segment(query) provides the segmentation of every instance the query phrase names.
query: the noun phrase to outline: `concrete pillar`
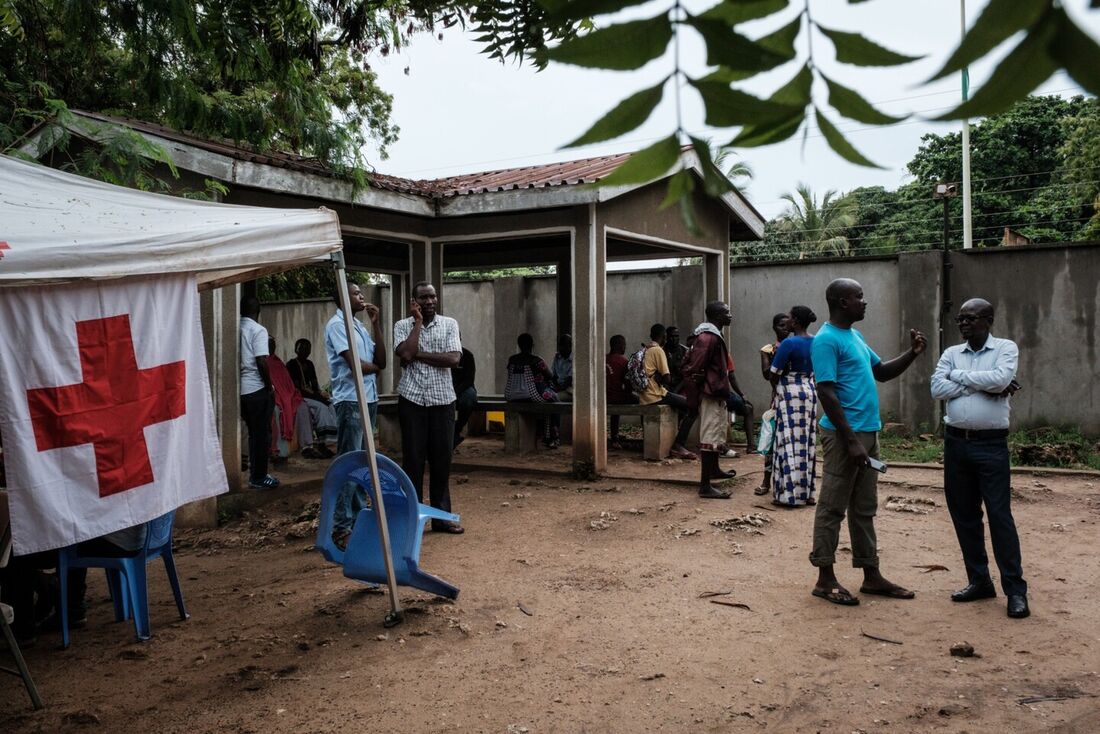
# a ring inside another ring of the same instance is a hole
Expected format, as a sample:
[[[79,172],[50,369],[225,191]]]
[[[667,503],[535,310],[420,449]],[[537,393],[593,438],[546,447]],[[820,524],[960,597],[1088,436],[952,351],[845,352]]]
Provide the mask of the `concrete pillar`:
[[[239,392],[239,302],[241,295],[241,285],[233,285],[200,293],[200,315],[215,419],[230,491],[239,491],[241,487],[241,446]],[[215,527],[217,523],[217,498],[208,498],[180,507],[177,513],[176,524],[182,527]]]
[[[595,204],[590,204],[578,223],[572,251],[574,371],[573,460],[576,468],[589,467],[596,472],[606,471],[607,464],[606,443],[606,402],[603,363],[603,338],[605,315],[606,249],[602,233],[598,234]]]
[[[556,334],[572,333],[573,327],[573,295],[571,262],[568,258],[564,258],[557,263],[556,271],[557,277],[557,313]]]
[[[706,254],[703,258],[704,306],[712,301],[719,300],[729,303],[730,299],[729,282],[729,258],[728,251],[720,254]],[[729,328],[723,330],[727,343],[730,337]]]
[[[435,285],[439,299],[440,312],[443,312],[444,295],[443,290],[443,244],[438,242],[418,242],[410,246],[410,272],[411,284],[422,281],[427,281]]]
[[[383,374],[388,373],[386,391],[392,393],[396,393],[402,372],[400,362],[393,353],[396,345],[392,343],[393,335],[393,324],[407,316],[409,309],[409,290],[410,278],[408,273],[394,274],[390,276],[390,309],[392,318],[387,327],[386,336],[388,340],[387,347],[390,351],[388,365]]]

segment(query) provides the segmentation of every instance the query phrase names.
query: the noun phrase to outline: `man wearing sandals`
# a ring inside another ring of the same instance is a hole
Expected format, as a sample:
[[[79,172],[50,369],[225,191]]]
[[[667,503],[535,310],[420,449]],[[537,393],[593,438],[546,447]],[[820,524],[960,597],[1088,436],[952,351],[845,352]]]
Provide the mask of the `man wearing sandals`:
[[[860,601],[839,583],[833,570],[841,523],[847,514],[851,542],[853,566],[864,570],[864,580],[859,592],[901,599],[913,599],[914,593],[884,578],[880,572],[874,521],[877,508],[877,472],[870,467],[870,460],[878,458],[878,432],[881,428],[876,381],[883,382],[899,377],[926,348],[926,336],[916,329],[910,329],[910,349],[885,363],[871,350],[853,324],[864,318],[867,306],[860,283],[849,279],[834,279],[825,291],[831,317],[814,338],[811,355],[820,403],[824,411],[819,433],[824,454],[824,475],[816,509],[810,562],[820,571],[813,595],[840,605],[856,605]]]

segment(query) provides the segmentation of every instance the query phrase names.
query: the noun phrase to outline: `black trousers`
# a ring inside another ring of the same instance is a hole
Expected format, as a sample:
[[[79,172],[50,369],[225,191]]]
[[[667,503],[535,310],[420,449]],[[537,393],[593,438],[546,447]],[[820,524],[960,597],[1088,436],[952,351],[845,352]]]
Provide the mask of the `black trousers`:
[[[983,523],[983,503],[987,515],[994,556],[999,570],[1002,589],[1006,595],[1027,594],[1027,585],[1023,578],[1020,543],[1010,506],[1011,491],[1009,451],[1006,438],[970,439],[948,433],[945,438],[944,472],[946,501],[961,549],[969,582],[981,582],[990,578]]]
[[[472,386],[467,388],[457,395],[456,404],[456,419],[454,427],[454,436],[456,442],[458,440],[462,431],[466,426],[476,405],[478,396],[476,389]]]
[[[250,482],[260,482],[267,476],[271,439],[271,422],[275,404],[274,397],[267,389],[261,390],[241,396],[240,401],[242,417],[248,429],[249,464]]]
[[[454,439],[455,403],[438,406],[422,406],[401,397],[398,402],[398,414],[402,437],[402,467],[416,489],[419,501],[423,502],[423,477],[426,463],[431,466],[429,497],[431,506],[449,512],[451,508],[449,489],[449,479]]]

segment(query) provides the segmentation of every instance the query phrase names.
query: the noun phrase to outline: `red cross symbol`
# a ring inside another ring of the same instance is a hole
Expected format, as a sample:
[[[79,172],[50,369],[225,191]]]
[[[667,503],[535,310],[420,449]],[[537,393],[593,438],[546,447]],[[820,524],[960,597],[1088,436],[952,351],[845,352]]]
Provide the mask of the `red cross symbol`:
[[[28,389],[28,402],[38,450],[43,451],[92,443],[94,447],[100,498],[154,482],[154,477],[144,434],[144,427],[179,417],[186,412],[185,385],[185,361],[180,361],[145,369],[138,369],[128,315],[76,322],[76,327],[83,382],[66,386]]]

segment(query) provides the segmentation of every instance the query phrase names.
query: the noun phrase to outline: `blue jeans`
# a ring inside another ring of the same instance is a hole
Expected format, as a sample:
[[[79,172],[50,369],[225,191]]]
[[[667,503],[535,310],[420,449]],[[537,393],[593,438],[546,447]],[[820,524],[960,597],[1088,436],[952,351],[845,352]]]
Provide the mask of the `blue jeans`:
[[[1027,593],[1027,585],[1022,576],[1021,548],[1010,506],[1011,490],[1009,451],[1006,438],[970,439],[948,433],[945,438],[944,473],[945,498],[962,552],[969,582],[980,583],[990,579],[988,559],[985,543],[982,506],[984,502],[995,559],[999,570],[1002,589],[1006,595],[1022,595]]]
[[[365,438],[358,403],[353,401],[341,401],[333,404],[337,419],[337,454],[341,455],[349,452],[363,450]],[[335,506],[333,524],[335,532],[350,531],[358,512],[366,506],[367,493],[363,487],[354,482],[347,482],[342,489]],[[376,426],[378,402],[368,403],[368,414],[372,429]]]

